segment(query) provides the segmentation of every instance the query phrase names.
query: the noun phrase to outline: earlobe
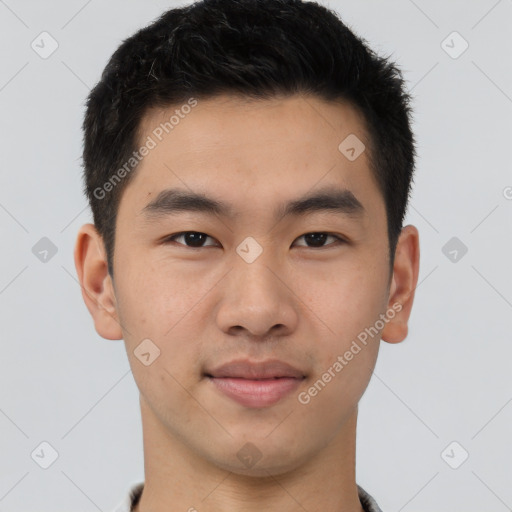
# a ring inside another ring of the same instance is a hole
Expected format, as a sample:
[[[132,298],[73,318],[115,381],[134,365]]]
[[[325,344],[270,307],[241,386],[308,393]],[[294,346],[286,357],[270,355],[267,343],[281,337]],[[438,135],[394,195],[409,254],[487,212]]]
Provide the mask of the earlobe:
[[[403,228],[398,241],[396,249],[392,281],[390,289],[388,304],[388,311],[394,310],[394,316],[388,315],[389,319],[384,328],[381,335],[381,339],[389,343],[398,343],[402,341],[407,337],[408,331],[408,322],[412,308],[419,271],[419,236],[417,228],[409,224]]]
[[[112,280],[108,272],[106,255],[102,238],[93,224],[85,224],[80,229],[77,236],[74,253],[75,266],[80,284],[84,301],[94,321],[96,332],[105,339],[116,340],[123,338],[122,330],[119,321],[116,305],[116,300]]]

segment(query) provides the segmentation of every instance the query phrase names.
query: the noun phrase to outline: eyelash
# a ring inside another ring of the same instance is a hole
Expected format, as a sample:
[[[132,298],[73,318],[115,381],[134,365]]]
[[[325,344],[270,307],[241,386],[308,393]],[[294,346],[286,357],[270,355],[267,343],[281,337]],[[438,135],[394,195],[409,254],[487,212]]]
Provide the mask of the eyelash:
[[[165,244],[176,243],[184,247],[194,249],[203,249],[207,247],[217,247],[213,245],[198,247],[189,246],[175,241],[175,239],[187,234],[193,233],[196,234],[205,235],[209,238],[213,238],[205,233],[193,231],[187,231],[174,234],[167,237],[161,241]],[[331,233],[325,232],[310,232],[303,235],[297,238],[302,238],[308,235],[313,234],[320,234],[329,236],[335,238],[336,242],[319,247],[299,246],[311,249],[322,249],[328,247],[335,246],[348,243],[348,241],[341,237],[337,235]]]

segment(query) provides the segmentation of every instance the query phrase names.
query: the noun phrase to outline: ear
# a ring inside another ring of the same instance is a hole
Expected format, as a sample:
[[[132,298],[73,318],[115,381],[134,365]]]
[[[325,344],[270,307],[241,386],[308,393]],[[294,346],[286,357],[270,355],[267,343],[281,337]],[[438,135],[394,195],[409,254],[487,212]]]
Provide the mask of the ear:
[[[402,341],[407,337],[408,331],[408,322],[411,311],[418,278],[419,268],[419,236],[417,228],[411,225],[403,227],[397,244],[394,263],[392,281],[389,294],[388,308],[396,311],[395,316],[386,323],[381,335],[381,339],[389,343],[398,343]]]
[[[97,231],[94,224],[85,224],[79,229],[74,252],[75,265],[81,287],[83,299],[94,321],[96,331],[102,338],[113,340],[123,339],[122,332],[116,307],[116,301],[112,279],[108,271],[106,253],[101,235]]]

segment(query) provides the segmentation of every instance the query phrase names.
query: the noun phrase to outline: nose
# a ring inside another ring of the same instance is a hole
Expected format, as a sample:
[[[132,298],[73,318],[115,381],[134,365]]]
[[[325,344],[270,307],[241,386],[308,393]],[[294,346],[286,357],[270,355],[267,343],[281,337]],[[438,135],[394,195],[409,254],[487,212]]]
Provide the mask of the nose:
[[[217,312],[217,325],[223,332],[233,335],[243,335],[253,338],[263,339],[270,337],[289,335],[296,329],[299,317],[299,301],[293,292],[284,272],[268,262],[263,256],[249,264],[240,258],[235,265],[223,281],[222,300]]]

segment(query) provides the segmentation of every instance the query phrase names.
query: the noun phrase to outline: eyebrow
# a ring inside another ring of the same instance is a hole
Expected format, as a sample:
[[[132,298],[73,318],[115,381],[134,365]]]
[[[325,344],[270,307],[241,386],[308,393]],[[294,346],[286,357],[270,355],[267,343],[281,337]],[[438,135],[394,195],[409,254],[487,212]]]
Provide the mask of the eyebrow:
[[[355,218],[362,218],[366,212],[362,204],[350,190],[335,188],[328,186],[284,204],[278,205],[274,212],[275,220],[281,220],[286,217],[295,216],[302,216],[309,213],[328,212]],[[182,189],[174,188],[161,191],[156,198],[146,205],[140,212],[145,219],[152,220],[186,212],[195,212],[210,215],[222,216],[228,218],[235,218],[236,212],[232,206],[210,197]]]

